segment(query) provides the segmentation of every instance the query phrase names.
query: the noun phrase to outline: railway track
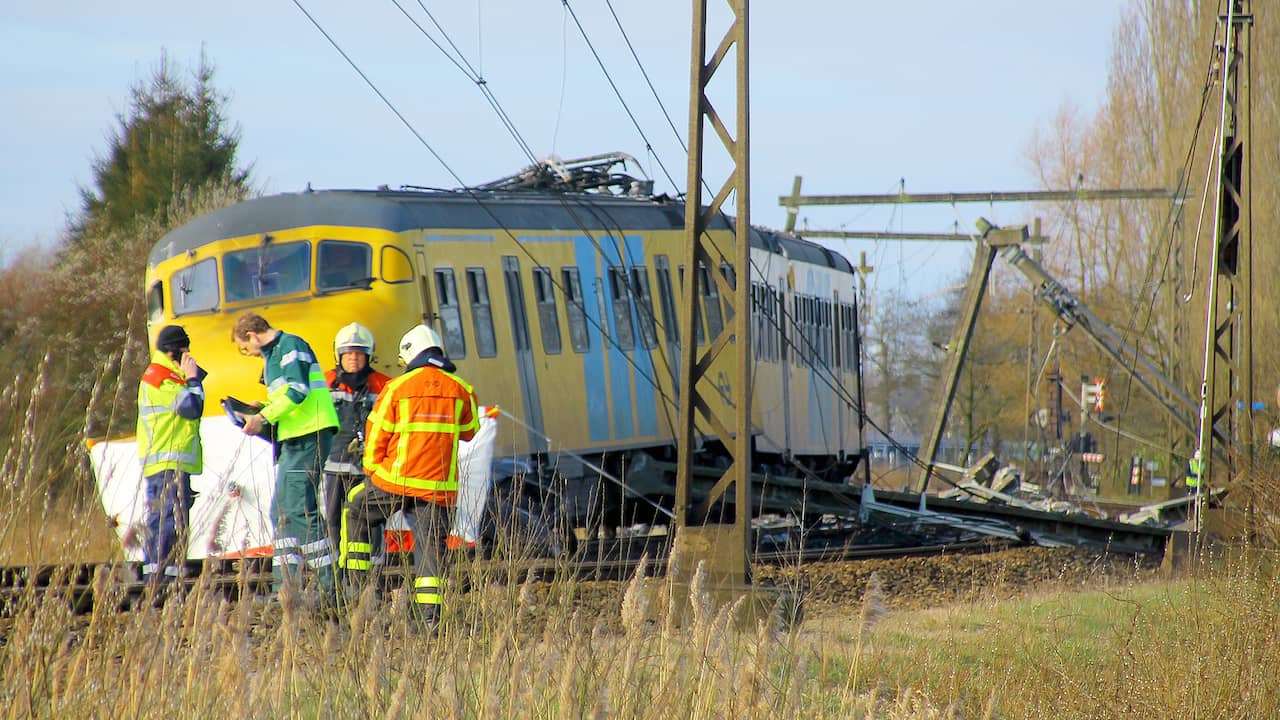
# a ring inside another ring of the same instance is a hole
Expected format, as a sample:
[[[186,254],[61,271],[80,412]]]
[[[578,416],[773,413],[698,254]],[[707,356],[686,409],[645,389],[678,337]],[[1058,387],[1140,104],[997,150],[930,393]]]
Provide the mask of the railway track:
[[[140,562],[117,562],[0,567],[0,615],[11,615],[25,605],[53,600],[68,603],[74,612],[85,613],[104,601],[125,612],[156,601],[142,581]],[[472,564],[458,573],[465,584],[475,578],[501,582],[547,582],[558,579],[589,581],[615,581],[632,577],[643,561],[649,575],[665,574],[669,545],[666,535],[652,535],[583,541],[574,555],[566,559],[526,558],[453,558],[455,569],[462,563]],[[1007,548],[1012,543],[984,540],[918,545],[826,545],[793,549],[761,550],[751,556],[756,566],[784,567],[815,563],[980,553]],[[185,593],[198,585],[234,601],[270,598],[272,577],[270,557],[189,561],[174,588]],[[397,587],[411,576],[411,555],[393,554],[379,576],[386,587]]]

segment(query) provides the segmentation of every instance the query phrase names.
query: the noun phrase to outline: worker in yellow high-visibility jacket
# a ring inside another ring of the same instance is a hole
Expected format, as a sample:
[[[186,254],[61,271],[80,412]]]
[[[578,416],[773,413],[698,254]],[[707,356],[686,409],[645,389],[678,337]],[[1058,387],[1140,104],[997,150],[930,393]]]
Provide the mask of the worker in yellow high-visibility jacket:
[[[186,537],[193,498],[190,476],[202,472],[202,452],[199,431],[205,396],[202,382],[206,374],[190,353],[190,339],[182,326],[170,325],[159,331],[150,363],[144,372],[139,386],[137,436],[138,451],[145,481],[147,508],[147,533],[143,546],[143,577],[148,583],[161,584],[171,582],[179,576],[181,566],[186,557]]]
[[[1185,482],[1187,489],[1194,493],[1200,485],[1203,471],[1203,465],[1199,449],[1188,462],[1188,467]]]

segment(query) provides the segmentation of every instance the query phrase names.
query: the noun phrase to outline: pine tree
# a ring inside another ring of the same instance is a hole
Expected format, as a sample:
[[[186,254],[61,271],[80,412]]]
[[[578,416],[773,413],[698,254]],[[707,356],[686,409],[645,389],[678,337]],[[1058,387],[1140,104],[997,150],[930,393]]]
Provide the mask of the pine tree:
[[[160,62],[148,80],[139,82],[131,89],[128,113],[118,117],[118,126],[110,138],[108,150],[93,162],[94,187],[81,189],[82,209],[78,217],[71,220],[69,239],[78,245],[90,231],[105,232],[128,229],[140,216],[165,221],[173,197],[214,182],[248,191],[249,170],[235,167],[239,136],[238,128],[228,126],[223,109],[228,97],[213,86],[214,68],[203,55],[188,83],[163,51]]]

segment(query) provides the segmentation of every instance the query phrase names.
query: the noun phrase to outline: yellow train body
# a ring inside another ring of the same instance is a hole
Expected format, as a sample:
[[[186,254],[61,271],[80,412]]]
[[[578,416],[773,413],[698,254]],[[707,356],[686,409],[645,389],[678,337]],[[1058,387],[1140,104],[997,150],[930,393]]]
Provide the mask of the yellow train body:
[[[530,427],[502,431],[497,456],[540,455],[553,458],[562,449],[591,454],[673,447],[678,347],[690,335],[675,328],[684,272],[683,205],[652,199],[519,193],[324,191],[263,197],[214,212],[168,234],[151,253],[146,280],[151,338],[164,324],[182,324],[192,339],[192,353],[206,370],[207,413],[220,413],[219,398],[262,399],[261,360],[240,356],[230,338],[232,323],[245,310],[263,314],[274,326],[307,339],[325,366],[334,364],[332,340],[338,328],[356,320],[372,330],[377,341],[374,368],[396,376],[396,344],[405,330],[424,320],[439,331],[460,374],[474,385],[481,403],[500,405]],[[761,230],[753,240],[753,414],[758,452],[819,462],[858,454],[863,445],[855,407],[860,404],[853,271],[846,259],[797,238]],[[708,287],[694,341],[705,342],[727,318],[712,282]],[[711,396],[722,412],[729,397],[727,353],[712,371],[721,392]],[[713,241],[730,248],[728,223],[711,231]],[[727,265],[698,272],[731,272]]]

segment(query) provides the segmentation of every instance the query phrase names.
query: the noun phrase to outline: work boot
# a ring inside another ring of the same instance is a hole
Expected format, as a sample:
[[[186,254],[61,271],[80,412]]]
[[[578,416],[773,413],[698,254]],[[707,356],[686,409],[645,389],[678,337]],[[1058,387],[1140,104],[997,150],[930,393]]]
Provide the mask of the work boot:
[[[439,636],[440,618],[440,611],[438,606],[428,606],[424,607],[415,607],[410,610],[409,617],[409,630],[412,635],[425,638],[433,638]]]

